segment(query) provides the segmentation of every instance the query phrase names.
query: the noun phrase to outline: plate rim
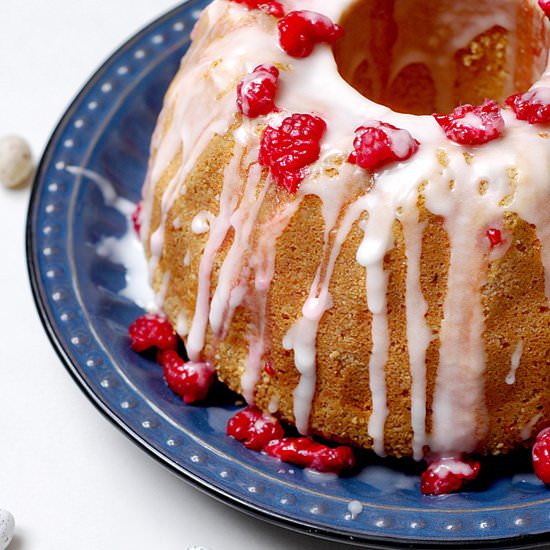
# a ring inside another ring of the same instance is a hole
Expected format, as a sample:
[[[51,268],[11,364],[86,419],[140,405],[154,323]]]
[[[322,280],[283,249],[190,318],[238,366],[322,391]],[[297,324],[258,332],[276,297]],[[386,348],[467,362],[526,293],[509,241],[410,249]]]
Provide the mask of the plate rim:
[[[302,534],[310,535],[335,542],[358,545],[362,547],[383,550],[390,548],[523,548],[542,548],[550,543],[550,532],[480,540],[453,540],[417,538],[402,538],[370,534],[363,537],[329,529],[303,520],[297,520],[280,513],[263,509],[252,502],[230,493],[188,470],[157,449],[140,434],[124,421],[95,390],[82,374],[77,361],[65,346],[54,316],[49,308],[42,282],[35,236],[34,225],[38,212],[40,183],[50,163],[58,136],[62,134],[80,102],[96,84],[117,58],[148,35],[156,27],[170,20],[183,10],[189,9],[202,0],[183,0],[180,4],[143,26],[120,45],[94,70],[70,102],[52,131],[42,153],[33,181],[26,218],[25,231],[25,248],[27,272],[34,302],[48,339],[65,368],[81,390],[101,414],[138,447],[173,474],[202,492],[235,509],[274,525]]]

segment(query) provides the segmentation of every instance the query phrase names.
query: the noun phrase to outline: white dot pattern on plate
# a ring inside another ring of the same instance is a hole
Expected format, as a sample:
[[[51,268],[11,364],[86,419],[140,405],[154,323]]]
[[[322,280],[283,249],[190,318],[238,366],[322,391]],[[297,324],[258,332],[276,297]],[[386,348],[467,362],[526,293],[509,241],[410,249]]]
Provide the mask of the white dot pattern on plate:
[[[90,368],[91,368],[103,365],[103,361],[101,358],[97,357],[91,357],[86,360],[86,366]]]
[[[373,522],[376,527],[380,529],[387,529],[393,527],[393,522],[391,518],[387,517],[378,517]]]
[[[207,455],[201,451],[196,450],[192,451],[191,451],[189,455],[189,459],[192,463],[197,464],[201,464],[206,462],[207,460]]]
[[[117,382],[115,378],[113,377],[108,376],[103,378],[100,383],[103,388],[112,388],[116,386]]]
[[[495,520],[491,518],[492,519],[486,519],[481,521],[479,524],[480,529],[486,530],[495,528],[496,526],[496,522]]]
[[[67,292],[63,289],[59,289],[54,291],[51,296],[53,300],[57,302],[65,300],[67,296]]]
[[[158,425],[158,421],[155,419],[144,419],[141,424],[143,428],[149,429],[153,429],[157,427]]]
[[[61,321],[65,323],[70,321],[75,318],[75,316],[74,312],[70,311],[63,311],[60,315],[59,317]]]
[[[48,226],[50,225],[43,227],[43,233],[46,235],[48,235],[52,233],[52,226]]]
[[[515,518],[513,522],[515,526],[519,527],[523,527],[528,526],[531,522],[531,518],[527,516],[519,516]]]
[[[447,509],[445,514],[406,513],[396,520],[382,509],[369,509],[371,502],[360,492],[365,510],[352,523],[344,511],[348,501],[338,501],[333,505],[332,494],[323,495],[323,485],[312,486],[304,476],[303,470],[270,462],[260,455],[254,455],[234,461],[234,455],[227,457],[216,453],[216,433],[213,440],[201,433],[196,439],[191,429],[187,431],[187,415],[193,418],[193,408],[182,409],[182,419],[164,412],[163,407],[137,391],[134,396],[133,380],[124,370],[118,371],[119,351],[97,345],[94,322],[83,316],[80,306],[74,297],[73,273],[66,263],[66,256],[72,255],[67,246],[65,218],[69,202],[74,195],[74,178],[67,175],[66,166],[71,165],[92,168],[88,163],[95,153],[90,147],[105,135],[98,132],[107,119],[117,113],[117,102],[125,94],[130,94],[145,72],[162,65],[170,48],[183,47],[188,41],[187,35],[199,13],[196,8],[200,2],[190,0],[188,7],[180,7],[163,25],[156,26],[115,56],[107,67],[77,100],[50,151],[52,161],[42,175],[41,185],[50,195],[42,194],[37,202],[36,255],[40,263],[46,307],[53,311],[52,324],[62,334],[74,355],[81,356],[84,374],[95,394],[99,394],[124,423],[167,456],[175,468],[196,472],[204,479],[211,477],[243,501],[275,503],[290,517],[306,518],[313,523],[338,522],[351,532],[361,532],[365,529],[380,536],[394,536],[407,530],[410,536],[438,536],[446,540],[477,532],[483,537],[484,532],[490,531],[489,537],[499,537],[501,529],[513,535],[529,533],[536,520],[524,512],[495,521],[490,512],[464,518]],[[125,356],[124,361],[132,361],[136,378],[151,376],[147,369],[153,367],[143,358]],[[173,407],[173,397],[163,385],[163,400],[168,396]],[[121,326],[116,325],[115,334],[120,335]],[[543,520],[548,521],[550,515],[545,511]],[[341,480],[327,482],[336,486]],[[394,507],[399,514],[401,504]],[[185,429],[177,431],[180,423]],[[151,125],[156,113],[150,116]],[[83,345],[85,336],[90,342]]]
[[[414,520],[409,523],[409,527],[412,529],[417,530],[423,529],[426,527],[426,523],[422,520]]]

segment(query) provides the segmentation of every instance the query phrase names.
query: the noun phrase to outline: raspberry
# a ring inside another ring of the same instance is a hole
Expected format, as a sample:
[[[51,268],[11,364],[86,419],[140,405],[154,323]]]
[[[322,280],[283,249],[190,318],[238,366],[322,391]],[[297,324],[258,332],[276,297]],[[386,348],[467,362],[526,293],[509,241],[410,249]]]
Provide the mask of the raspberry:
[[[278,22],[280,44],[283,50],[289,55],[296,58],[303,58],[309,56],[312,52],[316,44],[323,43],[334,44],[338,39],[342,37],[344,32],[341,26],[332,22],[329,18],[323,15],[312,11],[301,10],[291,12]]]
[[[245,5],[249,9],[259,9],[272,16],[279,18],[284,15],[284,9],[281,3],[277,1],[273,0],[231,0],[234,2],[239,3]]]
[[[419,147],[419,142],[406,130],[400,129],[390,124],[378,121],[369,121],[355,130],[356,136],[354,143],[354,151],[348,156],[348,162],[355,164],[365,169],[370,170],[392,162],[406,160],[416,153]]]
[[[130,325],[128,333],[131,340],[131,349],[137,352],[142,352],[151,348],[157,348],[160,350],[177,349],[177,337],[175,332],[166,317],[158,314],[145,314],[137,319],[135,322]]]
[[[295,114],[284,119],[278,129],[267,125],[262,137],[259,155],[260,164],[268,168],[277,184],[294,194],[307,173],[306,167],[319,159],[321,147],[320,142],[326,130],[326,123],[319,117],[307,114]]]
[[[438,495],[447,494],[460,489],[465,481],[475,479],[479,473],[480,467],[480,463],[476,461],[464,459],[461,455],[457,457],[438,457],[431,460],[427,469],[421,476],[421,492],[425,495]]]
[[[168,350],[161,353],[159,357],[159,362],[163,369],[165,379],[170,389],[182,397],[185,403],[191,403],[205,399],[212,384],[215,378],[215,370],[209,363],[203,362],[184,362],[175,350]]]
[[[256,407],[249,407],[239,412],[228,421],[227,428],[227,434],[242,442],[248,448],[256,451],[260,451],[272,440],[278,440],[284,436],[284,431],[279,421],[272,417],[264,414]]]
[[[277,91],[279,72],[275,66],[260,65],[242,79],[237,86],[237,105],[240,111],[246,116],[253,118],[270,113],[275,108],[274,99]]]
[[[532,449],[532,462],[535,473],[545,484],[550,484],[550,428],[545,428],[537,435],[535,443]]]
[[[138,202],[134,211],[132,214],[132,220],[134,229],[138,236],[140,235],[141,225],[142,200]]]
[[[269,360],[265,362],[264,367],[264,371],[271,377],[275,376],[276,372],[274,367],[271,361],[270,362]]]
[[[498,246],[503,243],[502,234],[502,233],[499,229],[491,228],[487,230],[486,234],[490,242],[491,249],[492,248],[496,248],[494,247]]]
[[[538,0],[538,3],[541,8],[544,12],[547,17],[550,17],[550,0]]]
[[[504,120],[501,113],[500,107],[496,101],[492,100],[487,100],[480,106],[473,106],[468,104],[457,107],[451,114],[445,115],[435,114],[434,117],[438,123],[443,129],[446,135],[450,140],[462,145],[480,145],[495,139],[499,138],[504,130]]]
[[[509,97],[505,100],[505,104],[512,108],[518,119],[527,121],[529,124],[546,123],[550,122],[550,88],[540,88],[521,94],[516,94]],[[548,2],[548,8],[550,11],[550,2]]]
[[[280,459],[280,460],[326,473],[339,473],[343,470],[351,469],[355,464],[355,458],[352,449],[346,446],[340,446],[333,448],[316,442],[308,438],[303,437],[295,438],[288,437],[278,440],[271,441],[264,449],[267,454]]]

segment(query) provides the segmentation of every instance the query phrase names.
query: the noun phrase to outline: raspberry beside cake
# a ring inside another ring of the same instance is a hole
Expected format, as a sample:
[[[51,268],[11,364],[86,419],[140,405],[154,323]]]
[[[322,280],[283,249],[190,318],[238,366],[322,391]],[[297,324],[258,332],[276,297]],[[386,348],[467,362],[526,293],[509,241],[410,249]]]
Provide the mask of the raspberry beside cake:
[[[301,434],[316,434],[394,456],[454,455],[474,452],[498,454],[528,443],[549,421],[550,278],[549,133],[550,76],[545,75],[550,33],[545,14],[534,0],[465,2],[319,0],[272,2],[214,0],[202,15],[194,31],[193,42],[169,90],[154,134],[140,223],[155,292],[193,361],[214,366],[220,379],[254,405],[296,425]]]

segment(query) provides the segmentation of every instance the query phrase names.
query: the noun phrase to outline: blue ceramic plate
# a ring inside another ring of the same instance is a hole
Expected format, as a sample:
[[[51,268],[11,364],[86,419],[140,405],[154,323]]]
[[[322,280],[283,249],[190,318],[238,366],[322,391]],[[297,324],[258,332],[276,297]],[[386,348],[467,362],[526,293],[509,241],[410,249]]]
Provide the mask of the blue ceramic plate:
[[[35,182],[28,217],[28,264],[35,298],[47,332],[68,370],[95,405],[135,442],[169,468],[212,495],[257,516],[305,532],[375,548],[455,545],[453,546],[533,547],[549,541],[550,493],[529,471],[529,462],[520,457],[510,466],[509,461],[497,461],[485,470],[500,473],[485,478],[469,492],[434,499],[420,496],[418,470],[408,463],[373,461],[354,477],[345,478],[317,476],[250,451],[224,435],[226,421],[236,408],[220,399],[209,406],[186,406],[164,385],[160,370],[153,362],[130,351],[126,334],[128,326],[142,311],[118,292],[124,287],[124,268],[97,254],[97,244],[107,237],[121,237],[127,229],[127,219],[107,203],[94,182],[67,170],[70,165],[92,171],[112,182],[118,194],[136,203],[146,168],[150,136],[166,89],[189,42],[190,29],[207,0],[190,0],[146,28],[117,51],[84,87],[57,127],[44,155]]]

